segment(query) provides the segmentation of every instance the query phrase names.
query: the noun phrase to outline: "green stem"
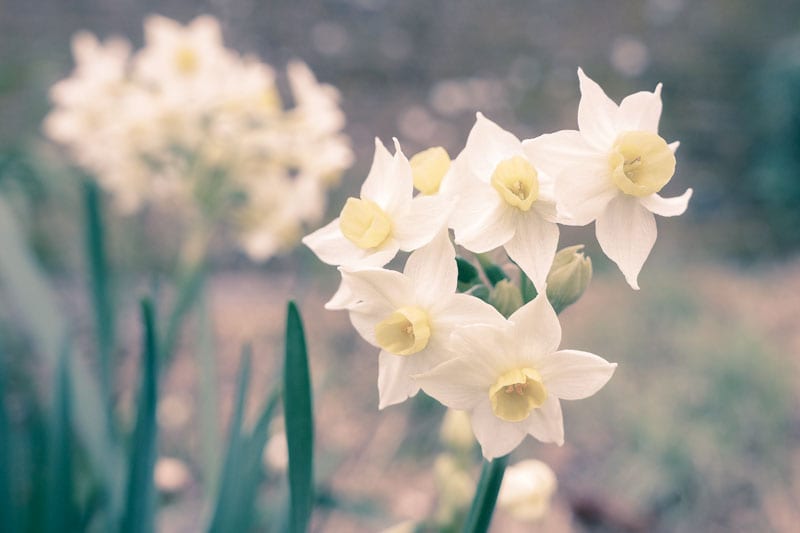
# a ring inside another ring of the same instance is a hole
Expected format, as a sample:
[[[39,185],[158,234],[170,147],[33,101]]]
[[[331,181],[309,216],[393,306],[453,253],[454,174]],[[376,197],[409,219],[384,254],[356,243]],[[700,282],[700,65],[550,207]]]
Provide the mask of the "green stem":
[[[490,461],[484,460],[481,475],[469,513],[463,529],[463,533],[483,533],[487,531],[490,524],[499,491],[508,461],[509,454]]]

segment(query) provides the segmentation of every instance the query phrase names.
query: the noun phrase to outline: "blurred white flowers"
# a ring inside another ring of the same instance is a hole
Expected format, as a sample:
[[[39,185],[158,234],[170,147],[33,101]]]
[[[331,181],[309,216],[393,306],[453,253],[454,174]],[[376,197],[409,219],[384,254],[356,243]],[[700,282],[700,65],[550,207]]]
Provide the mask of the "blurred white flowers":
[[[548,465],[538,460],[525,460],[510,466],[506,471],[498,497],[498,506],[507,511],[518,520],[527,522],[539,520],[549,509],[552,496],[557,486],[556,476]]]
[[[145,22],[145,46],[133,55],[128,42],[115,37],[102,43],[90,33],[78,33],[71,43],[77,66],[71,76],[55,84],[50,92],[54,107],[43,125],[48,137],[66,146],[75,162],[94,176],[111,195],[120,210],[130,213],[151,202],[201,220],[206,227],[221,224],[229,226],[249,255],[259,260],[290,248],[302,235],[304,225],[316,223],[324,212],[327,190],[353,161],[348,138],[341,133],[345,121],[335,88],[319,83],[307,66],[297,61],[289,64],[287,71],[293,106],[283,105],[272,68],[255,58],[225,48],[219,23],[211,16],[200,16],[186,26],[164,17],[151,15]]]

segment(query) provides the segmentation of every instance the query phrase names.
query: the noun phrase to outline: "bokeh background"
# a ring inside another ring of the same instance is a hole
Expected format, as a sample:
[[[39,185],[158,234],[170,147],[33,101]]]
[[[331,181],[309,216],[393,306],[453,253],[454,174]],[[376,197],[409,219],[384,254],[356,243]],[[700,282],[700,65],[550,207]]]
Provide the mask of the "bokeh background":
[[[359,187],[371,162],[374,137],[398,137],[408,154],[435,144],[459,153],[478,110],[522,138],[576,126],[578,91],[576,68],[581,65],[614,99],[664,83],[661,135],[681,142],[676,175],[663,192],[672,197],[693,186],[695,193],[686,216],[659,220],[659,240],[640,277],[641,291],[633,292],[597,247],[591,228],[562,231],[562,245],[586,242],[596,275],[584,298],[563,314],[564,345],[597,353],[621,364],[611,383],[592,399],[565,407],[567,443],[562,449],[527,441],[514,456],[545,459],[559,475],[559,489],[550,515],[538,527],[544,531],[793,531],[800,520],[800,418],[798,414],[800,321],[800,4],[788,0],[504,1],[500,2],[348,0],[314,2],[222,0],[208,2],[40,1],[0,2],[0,192],[12,205],[36,257],[58,289],[59,303],[78,339],[91,335],[92,320],[86,284],[79,174],[40,131],[48,107],[47,88],[71,72],[70,36],[83,28],[104,37],[117,33],[141,45],[143,17],[154,12],[185,22],[204,12],[219,18],[227,46],[259,57],[280,70],[294,57],[306,60],[320,80],[338,87],[357,161],[330,196],[329,220]],[[216,243],[207,299],[212,324],[187,324],[178,357],[161,384],[159,453],[185,465],[181,484],[162,493],[159,526],[164,531],[193,531],[202,513],[201,467],[203,447],[197,421],[210,411],[198,398],[197,341],[205,327],[214,330],[214,359],[220,378],[218,416],[221,429],[229,416],[241,343],[254,344],[254,396],[260,399],[278,374],[285,300],[297,298],[306,319],[316,403],[318,485],[325,500],[313,523],[316,531],[374,531],[434,512],[437,489],[431,471],[443,408],[423,397],[378,413],[375,351],[354,334],[345,314],[321,309],[338,284],[335,271],[301,248],[259,266],[224,243]],[[163,217],[109,215],[107,230],[116,280],[120,335],[119,410],[129,410],[138,363],[137,301],[170,266],[175,237]],[[35,494],[36,440],[42,421],[39,393],[43,379],[30,341],[18,326],[18,312],[0,285],[0,352],[9,434],[0,435],[15,460],[15,475],[33,480],[19,502]],[[530,530],[498,511],[496,531]],[[279,492],[264,489],[264,506]]]

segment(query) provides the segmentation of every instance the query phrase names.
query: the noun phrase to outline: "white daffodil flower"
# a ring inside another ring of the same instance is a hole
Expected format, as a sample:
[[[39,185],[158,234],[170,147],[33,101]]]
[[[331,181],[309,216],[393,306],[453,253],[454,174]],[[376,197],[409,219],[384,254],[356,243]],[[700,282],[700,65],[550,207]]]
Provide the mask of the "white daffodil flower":
[[[368,175],[362,186],[359,198],[348,198],[340,216],[324,227],[305,237],[302,241],[325,263],[342,266],[348,269],[383,266],[397,254],[398,250],[411,251],[428,244],[444,225],[449,213],[434,197],[420,197],[412,199],[413,187],[411,166],[400,148],[399,142],[395,139],[396,154],[392,157],[378,138],[374,158]]]
[[[664,198],[657,193],[672,179],[676,163],[674,154],[679,142],[668,144],[657,132],[662,108],[660,83],[653,92],[642,91],[628,96],[618,106],[603,92],[602,88],[579,69],[581,96],[578,114],[579,130],[564,130],[522,142],[525,152],[547,172],[556,177],[556,195],[572,219],[562,222],[573,225],[585,225],[596,219],[596,234],[603,251],[617,264],[632,288],[638,289],[638,275],[656,240],[657,232],[654,215],[676,216],[684,214],[693,191],[689,189],[680,197]]]
[[[454,229],[456,243],[476,253],[483,253],[502,246],[533,282],[539,292],[545,292],[546,278],[556,252],[559,236],[553,181],[549,175],[542,171],[536,160],[527,156],[518,138],[478,113],[464,149],[453,165],[453,174],[447,187],[459,198],[450,220],[450,226]]]
[[[472,325],[456,330],[450,340],[450,351],[460,355],[415,378],[425,392],[450,408],[469,411],[474,432],[485,458],[491,459],[510,453],[529,434],[541,441],[564,444],[564,430],[560,400],[576,400],[591,396],[606,384],[617,366],[589,352],[557,349],[561,339],[561,329],[557,316],[544,295],[540,295],[513,314],[505,325]]]
[[[465,324],[493,324],[499,327],[506,321],[494,308],[474,296],[456,293],[457,271],[454,248],[444,228],[430,244],[412,253],[407,260],[403,273],[379,268],[368,268],[355,271],[341,270],[347,297],[340,300],[336,306],[328,304],[327,308],[344,308],[349,311],[352,324],[361,336],[369,343],[381,349],[379,357],[379,405],[381,409],[403,401],[417,393],[420,386],[410,377],[429,370],[451,357],[449,341],[452,331]]]

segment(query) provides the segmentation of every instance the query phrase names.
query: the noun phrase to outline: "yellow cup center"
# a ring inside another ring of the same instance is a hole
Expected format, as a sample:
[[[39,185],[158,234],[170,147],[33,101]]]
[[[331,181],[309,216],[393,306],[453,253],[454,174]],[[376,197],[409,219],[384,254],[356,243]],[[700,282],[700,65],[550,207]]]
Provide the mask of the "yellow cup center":
[[[370,200],[350,197],[346,202],[340,216],[340,228],[344,236],[362,249],[374,248],[384,243],[391,233],[392,225],[389,217],[376,203]]]
[[[181,74],[187,75],[191,75],[197,70],[199,61],[197,54],[191,47],[183,46],[176,51],[174,60],[176,67]]]
[[[676,164],[675,157],[665,140],[655,133],[640,131],[630,131],[621,134],[614,143],[609,161],[613,183],[626,194],[640,197],[649,195],[659,191],[670,180],[674,173]]]
[[[414,186],[423,194],[428,195],[437,194],[442,180],[449,169],[451,162],[449,155],[445,149],[441,147],[433,147],[416,154],[410,160]]]
[[[497,381],[489,388],[489,396],[493,413],[500,419],[511,422],[518,422],[527,418],[531,411],[541,406],[547,398],[547,391],[538,372],[531,368],[520,368],[508,372],[499,377]]]
[[[491,177],[491,184],[506,203],[523,211],[527,211],[537,199],[539,194],[538,173],[531,163],[526,159],[520,156],[516,156],[501,161],[496,167]]]
[[[406,306],[398,309],[385,319],[376,325],[375,330],[377,343],[382,349],[397,355],[411,355],[424,349],[427,345],[431,335],[431,331],[428,314],[423,309],[413,306]]]

